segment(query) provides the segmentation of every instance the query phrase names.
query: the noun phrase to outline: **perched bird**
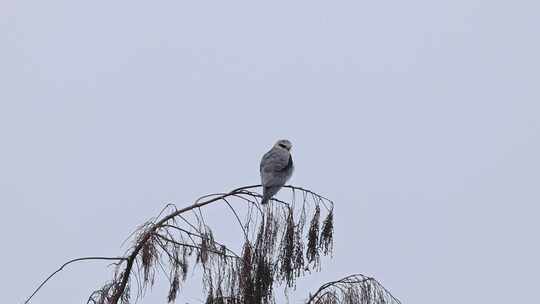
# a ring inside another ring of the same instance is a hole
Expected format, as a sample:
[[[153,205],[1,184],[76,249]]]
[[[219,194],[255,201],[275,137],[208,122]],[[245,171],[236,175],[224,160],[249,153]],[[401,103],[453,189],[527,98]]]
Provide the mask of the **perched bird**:
[[[285,184],[291,178],[294,168],[292,158],[290,152],[292,145],[289,140],[284,139],[276,142],[276,143],[262,158],[260,165],[261,180],[263,188],[263,197],[261,203],[266,204]]]

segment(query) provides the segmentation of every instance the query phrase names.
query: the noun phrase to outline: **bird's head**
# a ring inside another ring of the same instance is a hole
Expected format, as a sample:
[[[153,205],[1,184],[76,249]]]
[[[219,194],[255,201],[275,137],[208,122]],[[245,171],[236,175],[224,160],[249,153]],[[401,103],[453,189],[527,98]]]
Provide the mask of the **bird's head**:
[[[288,151],[290,151],[292,147],[292,143],[288,140],[286,139],[280,139],[282,140],[278,140],[274,146],[274,147],[284,149]]]

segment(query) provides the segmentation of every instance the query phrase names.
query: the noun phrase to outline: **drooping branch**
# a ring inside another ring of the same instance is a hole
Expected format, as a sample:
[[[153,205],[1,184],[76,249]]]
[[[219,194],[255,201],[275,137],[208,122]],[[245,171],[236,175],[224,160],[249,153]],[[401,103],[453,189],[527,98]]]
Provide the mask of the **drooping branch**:
[[[210,194],[199,198],[191,205],[181,209],[170,203],[156,217],[140,226],[131,236],[133,244],[124,257],[110,259],[119,259],[111,281],[90,295],[88,303],[103,304],[129,303],[133,283],[137,292],[136,297],[142,296],[147,285],[153,285],[156,268],[166,273],[168,267],[170,273],[166,275],[170,283],[168,302],[174,302],[181,284],[186,278],[190,257],[195,253],[194,262],[202,265],[204,287],[209,293],[208,299],[228,299],[226,303],[271,303],[273,298],[272,288],[275,282],[294,286],[295,280],[306,272],[318,268],[318,262],[309,258],[306,265],[304,259],[308,251],[314,256],[331,254],[333,223],[333,202],[309,190],[293,186],[285,186],[291,193],[292,198],[284,200],[272,199],[273,203],[264,206],[259,203],[262,196],[253,190],[261,185],[253,185],[235,189],[227,193]],[[204,218],[203,207],[221,202],[231,211],[232,221],[238,223],[244,235],[243,254],[237,254],[224,244],[215,241],[211,230]],[[306,222],[307,210],[315,210],[316,217],[309,222],[319,221],[320,205],[329,211],[321,230],[311,231],[312,236],[308,246],[304,245],[303,227]],[[28,302],[37,292],[56,272],[41,284],[27,301]],[[244,208],[244,220],[236,208]],[[169,214],[161,216],[171,209]]]
[[[346,303],[369,304],[373,303],[382,304],[401,304],[401,302],[395,297],[374,278],[365,276],[361,274],[353,274],[340,279],[323,284],[314,294],[309,296],[306,304],[331,304]]]
[[[212,203],[219,201],[233,195],[237,194],[243,190],[260,187],[259,185],[254,185],[252,186],[246,186],[235,189],[228,193],[215,196],[206,200],[202,200],[198,199],[195,204],[178,210],[164,217],[153,225],[146,231],[144,233],[136,245],[127,258],[127,261],[125,269],[122,274],[122,278],[115,290],[110,299],[110,303],[116,304],[121,298],[124,293],[130,277],[135,260],[148,241],[154,234],[155,231],[179,215],[197,208],[200,208]]]
[[[292,198],[285,200],[272,199],[274,204],[260,205],[261,195],[252,190],[260,185],[240,187],[228,193],[219,193],[202,196],[189,206],[179,209],[170,203],[154,218],[142,225],[130,235],[133,245],[123,257],[87,257],[68,261],[41,283],[25,303],[29,303],[30,299],[57,273],[70,263],[86,260],[116,260],[113,278],[91,294],[87,302],[93,304],[130,303],[132,288],[136,290],[136,298],[140,297],[147,286],[153,284],[156,268],[162,271],[170,282],[168,302],[174,302],[188,271],[190,257],[195,253],[194,261],[202,265],[204,287],[208,293],[207,304],[266,304],[274,302],[273,293],[275,283],[283,283],[293,288],[297,278],[312,270],[320,270],[320,255],[331,255],[333,248],[333,202],[309,190],[293,186],[284,186],[292,193]],[[401,303],[374,279],[357,274],[324,284],[307,300],[306,304],[335,304],[339,303],[380,304]],[[203,207],[222,201],[230,211],[232,222],[236,222],[242,230],[244,241],[241,254],[237,254],[226,245],[215,240],[213,234],[204,217]],[[244,221],[239,211],[239,207],[246,208]],[[309,228],[304,236],[304,226],[308,222]],[[326,217],[322,218],[321,207],[326,211]],[[236,206],[234,200],[243,203]],[[171,210],[169,214],[162,216],[167,210]]]
[[[80,257],[82,258],[77,258],[70,260],[66,262],[62,265],[55,271],[52,273],[43,281],[40,284],[29,297],[25,300],[25,304],[29,302],[40,289],[55,275],[59,272],[61,271],[68,265],[76,262],[83,261],[95,260],[118,261],[122,262],[127,260],[127,258],[123,257]]]

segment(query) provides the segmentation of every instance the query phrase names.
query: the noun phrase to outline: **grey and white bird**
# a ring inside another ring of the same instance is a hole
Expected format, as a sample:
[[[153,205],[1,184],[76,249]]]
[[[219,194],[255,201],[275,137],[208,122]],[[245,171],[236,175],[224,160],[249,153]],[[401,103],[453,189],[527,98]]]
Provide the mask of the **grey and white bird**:
[[[292,145],[290,141],[285,139],[277,141],[275,145],[263,156],[260,165],[261,180],[263,188],[263,197],[261,203],[266,204],[285,184],[290,178],[294,170],[293,161],[290,152]]]

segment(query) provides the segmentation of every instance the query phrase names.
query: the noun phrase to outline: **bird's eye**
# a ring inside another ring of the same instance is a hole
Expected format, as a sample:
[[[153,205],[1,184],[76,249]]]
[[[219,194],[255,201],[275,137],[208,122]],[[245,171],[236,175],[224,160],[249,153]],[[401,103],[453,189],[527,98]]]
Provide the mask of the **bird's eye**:
[[[287,149],[287,146],[284,144],[280,143],[279,146],[285,149]]]

